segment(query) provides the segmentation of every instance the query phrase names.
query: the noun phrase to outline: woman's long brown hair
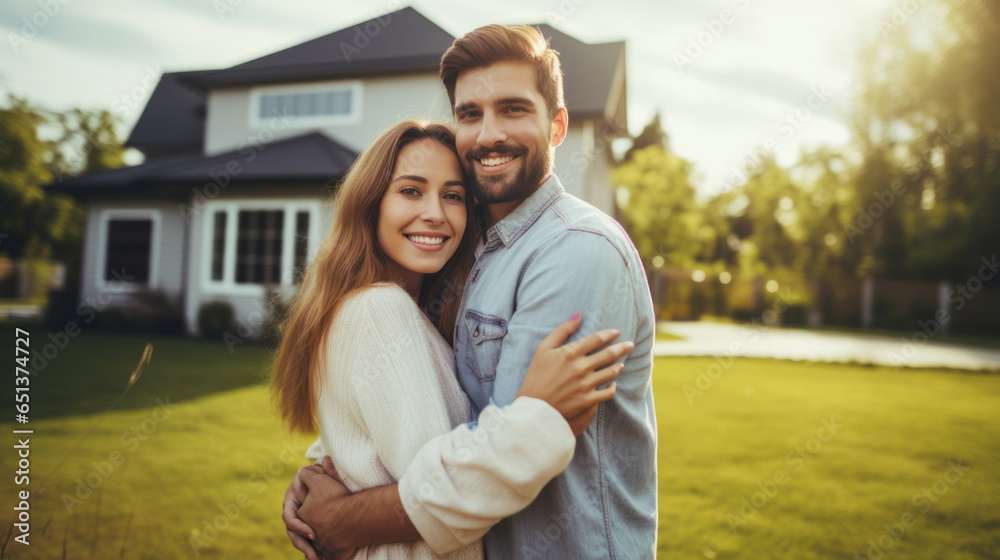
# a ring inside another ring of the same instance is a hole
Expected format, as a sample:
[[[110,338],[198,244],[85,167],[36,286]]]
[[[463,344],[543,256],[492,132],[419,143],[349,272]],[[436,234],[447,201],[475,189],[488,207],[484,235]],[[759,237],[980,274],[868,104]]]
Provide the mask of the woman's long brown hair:
[[[335,216],[333,225],[305,272],[297,292],[291,302],[286,320],[279,327],[281,342],[275,354],[271,370],[272,399],[292,432],[316,433],[315,411],[321,375],[326,371],[328,331],[341,305],[350,295],[377,282],[392,281],[386,265],[388,258],[377,241],[377,228],[381,199],[386,191],[401,148],[412,142],[427,138],[442,144],[457,154],[454,133],[448,125],[405,119],[384,132],[355,162],[345,176],[335,197]],[[455,254],[438,273],[425,276],[419,300],[420,305],[450,345],[465,279],[474,261],[474,250],[481,222],[471,194],[466,194],[467,224],[462,240]]]

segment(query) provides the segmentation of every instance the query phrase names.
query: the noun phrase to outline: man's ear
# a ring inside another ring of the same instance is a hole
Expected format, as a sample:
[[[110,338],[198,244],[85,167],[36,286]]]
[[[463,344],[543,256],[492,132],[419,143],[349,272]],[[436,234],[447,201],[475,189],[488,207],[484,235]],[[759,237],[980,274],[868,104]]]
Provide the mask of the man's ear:
[[[550,146],[554,148],[560,146],[567,136],[568,130],[568,113],[565,107],[560,107],[553,118],[550,129],[551,131]]]

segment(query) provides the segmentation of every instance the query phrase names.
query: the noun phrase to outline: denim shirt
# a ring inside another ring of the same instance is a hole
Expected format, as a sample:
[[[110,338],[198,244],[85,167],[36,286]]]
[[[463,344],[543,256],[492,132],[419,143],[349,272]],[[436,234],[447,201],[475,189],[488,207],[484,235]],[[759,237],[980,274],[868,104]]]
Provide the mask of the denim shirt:
[[[615,342],[630,340],[636,343],[617,379],[616,396],[599,406],[596,416],[578,440],[570,467],[551,481],[528,508],[494,526],[484,537],[486,556],[491,560],[538,558],[553,559],[617,558],[630,560],[656,557],[657,513],[656,428],[651,380],[655,320],[650,293],[640,258],[622,227],[601,211],[566,192],[554,174],[511,213],[489,229],[467,283],[456,322],[454,341],[459,382],[471,401],[475,417],[490,401],[501,407],[511,403],[521,385],[540,341],[576,312],[582,313],[582,324],[570,341],[604,328],[617,328],[622,335]]]

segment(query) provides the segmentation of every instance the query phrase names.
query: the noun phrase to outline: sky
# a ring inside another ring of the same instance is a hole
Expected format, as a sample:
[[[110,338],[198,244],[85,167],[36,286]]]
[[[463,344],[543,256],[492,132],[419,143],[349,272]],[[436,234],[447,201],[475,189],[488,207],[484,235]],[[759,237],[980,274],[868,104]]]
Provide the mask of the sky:
[[[379,0],[368,4],[314,0],[146,0],[126,3],[115,0],[4,0],[0,5],[0,94],[12,93],[51,109],[108,109],[122,118],[121,137],[127,137],[162,72],[226,68],[411,5],[455,37],[484,24],[547,23],[587,43],[627,41],[628,130],[635,135],[659,112],[673,152],[695,163],[695,184],[703,196],[729,189],[751,153],[772,149],[782,166],[795,164],[801,151],[822,146],[844,146],[849,140],[848,122],[857,78],[858,47],[865,41],[886,40],[886,23],[903,19],[923,6],[921,0],[661,0],[657,2],[621,0],[509,0],[501,5],[464,2]]]

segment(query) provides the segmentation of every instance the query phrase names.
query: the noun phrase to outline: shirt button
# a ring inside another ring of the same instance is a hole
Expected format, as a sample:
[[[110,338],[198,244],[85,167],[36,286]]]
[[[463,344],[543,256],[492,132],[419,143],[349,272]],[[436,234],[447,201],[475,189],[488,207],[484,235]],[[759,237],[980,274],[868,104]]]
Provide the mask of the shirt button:
[[[479,335],[479,331],[477,330],[475,331],[474,332],[474,337],[478,337]]]

